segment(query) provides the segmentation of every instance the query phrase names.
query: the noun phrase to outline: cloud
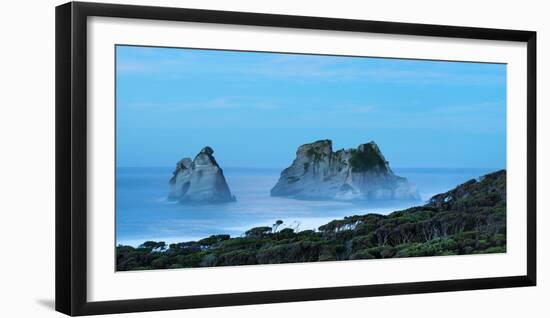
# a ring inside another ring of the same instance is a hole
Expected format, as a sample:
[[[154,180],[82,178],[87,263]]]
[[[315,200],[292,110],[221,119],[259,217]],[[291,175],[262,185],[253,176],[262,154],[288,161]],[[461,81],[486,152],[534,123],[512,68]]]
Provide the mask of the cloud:
[[[124,103],[118,105],[126,108],[153,109],[162,108],[163,111],[180,111],[185,110],[189,111],[198,110],[237,110],[239,109],[270,110],[279,108],[277,104],[264,99],[249,97],[231,96],[233,97],[225,97],[215,98],[193,101],[170,101],[156,102],[148,101]]]
[[[397,59],[369,58],[353,57],[310,55],[292,55],[286,54],[271,58],[255,66],[233,71],[238,73],[282,79],[309,79],[335,81],[355,81],[430,84],[451,84],[488,85],[505,83],[505,78],[501,72],[491,72],[481,71],[476,67],[483,67],[483,64],[461,63],[466,67],[466,71],[456,67],[458,62],[424,61]]]
[[[123,74],[134,74],[153,75],[173,79],[195,76],[214,76],[218,78],[265,79],[296,81],[313,80],[335,82],[355,81],[423,84],[434,84],[489,85],[505,83],[505,77],[501,71],[492,65],[473,63],[445,62],[396,59],[350,57],[294,54],[286,54],[188,49],[156,49],[158,53],[148,47],[145,55],[139,53],[143,48],[136,47],[117,57],[117,71]]]
[[[456,115],[476,113],[485,112],[489,111],[494,113],[498,113],[499,108],[502,108],[500,113],[505,113],[506,102],[507,101],[503,100],[501,101],[481,102],[468,104],[450,105],[437,107],[430,111],[433,114],[439,114]]]

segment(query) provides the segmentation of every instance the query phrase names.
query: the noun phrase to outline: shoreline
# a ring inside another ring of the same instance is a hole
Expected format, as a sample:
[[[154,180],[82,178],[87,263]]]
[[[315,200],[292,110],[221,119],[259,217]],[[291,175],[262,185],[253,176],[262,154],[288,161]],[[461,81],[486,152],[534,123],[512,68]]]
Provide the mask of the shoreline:
[[[198,240],[218,233],[229,234],[233,237],[239,237],[247,230],[253,227],[272,223],[279,219],[283,219],[290,223],[298,222],[302,224],[300,229],[316,229],[320,226],[333,220],[356,214],[366,214],[373,213],[386,215],[413,206],[425,204],[432,196],[445,191],[452,187],[440,186],[425,187],[419,188],[421,196],[421,201],[402,204],[399,200],[388,203],[372,202],[362,205],[352,201],[334,201],[298,200],[287,198],[279,198],[278,206],[268,207],[264,209],[273,209],[274,213],[255,214],[255,216],[250,218],[246,217],[240,221],[239,214],[253,204],[247,196],[240,193],[238,187],[232,187],[241,199],[238,205],[248,204],[248,206],[230,209],[236,211],[239,222],[231,221],[229,225],[223,223],[232,218],[229,210],[222,219],[219,219],[217,229],[208,232],[206,228],[189,231],[183,229],[177,233],[164,235],[147,230],[138,233],[132,230],[126,231],[129,235],[116,234],[115,246],[120,245],[138,246],[145,241],[163,241],[170,243]],[[422,172],[425,176],[431,174],[438,175],[442,171],[452,174],[456,173],[461,174],[465,171],[471,172],[487,170],[483,168],[395,168],[396,171]],[[271,176],[278,168],[237,168],[229,167],[224,169],[226,176],[243,173],[247,176],[250,171],[254,177],[257,173]],[[143,170],[145,175],[149,173],[158,174],[169,173],[173,168],[163,167],[144,168],[138,167],[123,167],[121,173],[139,171]],[[201,216],[190,218],[184,215],[193,212],[187,207],[182,207],[181,221],[201,222]],[[309,209],[314,212],[298,211],[294,213],[290,204],[303,204],[310,205]],[[281,210],[282,214],[275,209],[289,203],[290,210]],[[335,207],[334,211],[330,207],[331,203],[338,204],[346,204],[350,207]],[[123,226],[128,229],[128,225],[122,225],[117,218],[116,228]],[[135,212],[129,211],[119,212],[129,216]],[[319,210],[315,205],[326,205]],[[172,205],[176,204],[162,202],[161,204]],[[157,217],[166,212],[158,212]],[[444,178],[448,178],[448,174],[444,174]],[[457,181],[453,187],[461,183]],[[226,231],[219,227],[227,227]],[[228,180],[231,185],[233,178]],[[140,238],[140,233],[146,234]],[[173,213],[171,217],[176,217]]]
[[[367,208],[357,207],[358,212],[344,215],[322,216],[316,216],[297,218],[299,217],[291,218],[287,217],[285,221],[285,226],[280,227],[280,229],[287,228],[294,228],[299,227],[300,231],[307,230],[312,230],[317,231],[320,226],[335,220],[344,218],[353,215],[366,215],[371,214],[384,215],[388,215],[395,212],[425,204],[428,201],[418,201],[416,205],[409,205],[398,208],[394,205],[385,207]],[[256,227],[264,226],[267,224],[274,224],[279,218],[266,219],[249,223],[235,228],[229,228],[226,232],[214,233],[196,236],[170,236],[164,237],[158,236],[154,236],[144,239],[135,239],[133,238],[117,240],[115,246],[123,245],[126,246],[131,246],[135,248],[147,241],[164,242],[168,244],[196,241],[206,238],[213,235],[228,234],[233,238],[243,236],[247,230]]]
[[[223,234],[212,235],[199,240],[167,244],[163,242],[148,241],[136,248],[129,246],[116,246],[116,271],[162,269],[290,263],[427,256],[505,253],[507,249],[506,238],[506,170],[500,170],[466,182],[448,191],[432,197],[429,202],[423,205],[395,211],[387,215],[373,214],[355,215],[333,220],[319,227],[316,231],[281,228],[283,221],[252,228],[238,238]]]

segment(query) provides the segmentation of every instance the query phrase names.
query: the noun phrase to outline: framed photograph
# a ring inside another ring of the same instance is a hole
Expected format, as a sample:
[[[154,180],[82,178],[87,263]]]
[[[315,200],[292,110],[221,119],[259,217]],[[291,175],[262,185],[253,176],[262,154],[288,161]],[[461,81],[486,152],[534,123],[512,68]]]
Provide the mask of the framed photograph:
[[[536,285],[536,32],[525,31],[189,9],[72,2],[56,7],[56,310],[71,315],[84,315],[451,291]]]

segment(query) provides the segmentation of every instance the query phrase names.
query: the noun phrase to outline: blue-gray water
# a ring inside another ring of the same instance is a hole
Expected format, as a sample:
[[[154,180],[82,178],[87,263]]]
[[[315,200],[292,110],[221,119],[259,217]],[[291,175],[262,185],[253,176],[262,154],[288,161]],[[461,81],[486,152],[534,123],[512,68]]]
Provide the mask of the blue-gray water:
[[[270,190],[278,180],[280,169],[249,169],[227,168],[223,171],[232,192],[237,198],[237,202],[218,205],[202,206],[187,206],[166,200],[168,183],[173,168],[117,168],[116,201],[116,243],[136,246],[148,240],[165,241],[169,243],[200,239],[215,234],[229,234],[237,237],[254,226],[270,226],[278,219],[285,221],[283,226],[296,228],[300,230],[313,229],[332,220],[356,214],[377,213],[386,214],[393,211],[421,204],[435,194],[447,191],[465,181],[498,169],[393,169],[396,174],[407,178],[418,187],[423,202],[412,203],[398,202],[366,205],[358,203],[327,201],[309,201],[270,197]]]

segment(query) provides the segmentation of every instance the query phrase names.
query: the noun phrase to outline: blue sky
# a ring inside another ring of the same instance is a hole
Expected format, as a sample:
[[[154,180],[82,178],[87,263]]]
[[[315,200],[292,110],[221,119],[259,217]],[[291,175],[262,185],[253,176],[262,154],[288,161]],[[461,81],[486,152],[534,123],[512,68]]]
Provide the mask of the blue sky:
[[[506,65],[490,64],[374,58],[264,53],[188,49],[117,46],[116,78],[117,82],[117,167],[173,166],[182,157],[194,157],[205,144],[213,147],[215,157],[222,167],[282,168],[290,164],[299,145],[321,139],[331,139],[335,149],[350,148],[372,140],[376,141],[392,167],[483,168],[504,168],[506,164]]]

